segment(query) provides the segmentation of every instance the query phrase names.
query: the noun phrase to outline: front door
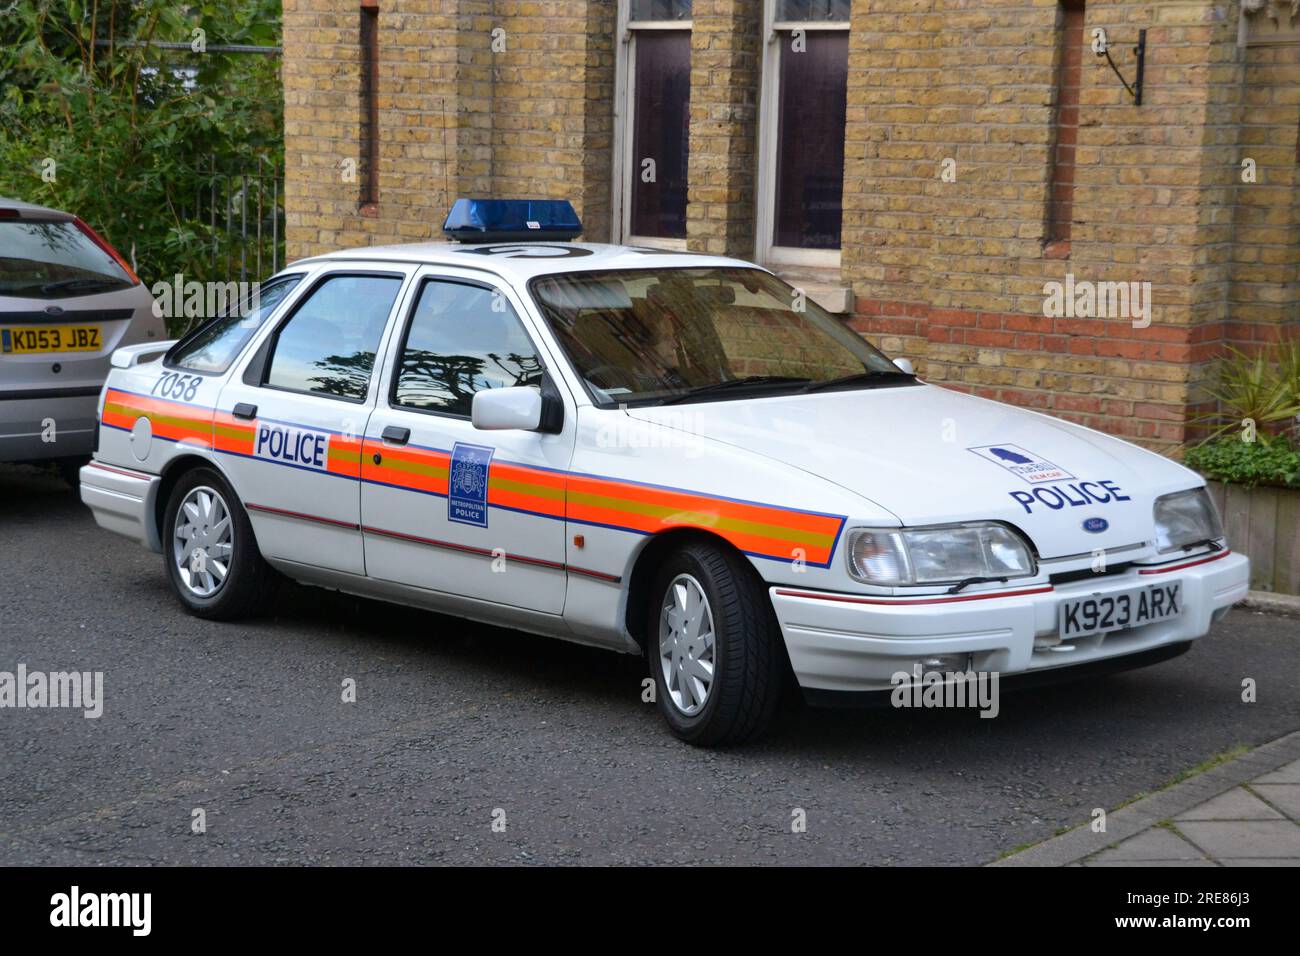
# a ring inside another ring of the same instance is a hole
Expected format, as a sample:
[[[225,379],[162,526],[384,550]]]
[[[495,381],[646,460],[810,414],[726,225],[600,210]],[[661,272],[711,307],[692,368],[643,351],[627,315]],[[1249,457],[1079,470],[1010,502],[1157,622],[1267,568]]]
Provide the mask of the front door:
[[[574,443],[571,411],[558,435],[519,430],[477,431],[470,420],[473,395],[481,389],[542,384],[546,364],[525,327],[512,292],[474,279],[441,272],[421,276],[391,352],[394,356],[380,398],[366,428],[362,458],[362,514],[367,572],[370,576],[447,593],[554,614],[562,612],[566,590],[564,501],[566,474]]]

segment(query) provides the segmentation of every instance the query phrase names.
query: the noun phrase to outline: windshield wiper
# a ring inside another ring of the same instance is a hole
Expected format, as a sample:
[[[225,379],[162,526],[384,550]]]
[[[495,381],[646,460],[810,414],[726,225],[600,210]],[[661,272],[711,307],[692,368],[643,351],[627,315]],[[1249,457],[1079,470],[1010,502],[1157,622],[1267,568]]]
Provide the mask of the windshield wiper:
[[[898,370],[885,370],[875,369],[828,380],[812,382],[800,389],[801,394],[843,386],[864,385],[874,382],[893,381],[901,379],[914,380],[916,375]]]
[[[786,385],[804,383],[810,381],[805,377],[770,375],[752,375],[736,379],[727,380],[691,388],[680,394],[665,399],[655,404],[666,405],[689,400],[710,394],[745,387],[761,387],[769,385]]]
[[[974,576],[962,580],[953,585],[946,593],[950,595],[959,593],[967,587],[973,584],[984,583],[1006,583],[1009,579],[1006,577],[982,576]]]
[[[55,281],[40,286],[40,290],[46,294],[57,291],[78,290],[88,290],[94,288],[125,285],[124,280],[107,277],[101,278],[78,278]]]

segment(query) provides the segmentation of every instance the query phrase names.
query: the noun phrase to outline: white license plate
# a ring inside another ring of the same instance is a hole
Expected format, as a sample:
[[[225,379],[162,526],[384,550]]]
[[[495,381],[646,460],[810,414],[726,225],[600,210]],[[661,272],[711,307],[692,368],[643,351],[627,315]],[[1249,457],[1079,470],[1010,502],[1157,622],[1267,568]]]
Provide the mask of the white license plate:
[[[1141,626],[1175,617],[1182,613],[1182,600],[1181,585],[1176,582],[1169,584],[1158,584],[1110,594],[1093,596],[1065,601],[1059,607],[1060,636],[1064,639]]]

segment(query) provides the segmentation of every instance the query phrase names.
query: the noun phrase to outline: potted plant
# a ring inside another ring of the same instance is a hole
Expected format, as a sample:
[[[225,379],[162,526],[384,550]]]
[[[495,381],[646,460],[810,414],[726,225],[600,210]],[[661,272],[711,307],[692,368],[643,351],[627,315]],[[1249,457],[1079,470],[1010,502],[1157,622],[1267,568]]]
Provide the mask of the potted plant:
[[[1214,384],[1208,390],[1218,410],[1197,420],[1208,432],[1202,440],[1186,449],[1185,462],[1206,477],[1223,517],[1230,544],[1252,558],[1252,589],[1300,595],[1300,341],[1249,356],[1232,348],[1220,364]]]

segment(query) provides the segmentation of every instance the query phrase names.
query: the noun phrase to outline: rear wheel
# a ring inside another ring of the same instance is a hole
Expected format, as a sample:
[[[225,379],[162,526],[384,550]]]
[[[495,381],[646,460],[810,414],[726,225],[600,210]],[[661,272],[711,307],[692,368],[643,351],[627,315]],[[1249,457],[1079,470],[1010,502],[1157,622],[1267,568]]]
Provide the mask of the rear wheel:
[[[274,595],[279,577],[260,555],[247,514],[223,477],[212,468],[200,467],[184,474],[171,491],[166,509],[163,545],[165,562],[174,592],[188,611],[206,619],[228,620],[254,615],[265,609]]]
[[[646,657],[655,684],[658,707],[675,735],[689,743],[706,746],[742,743],[762,734],[771,722],[782,690],[784,661],[778,628],[761,582],[743,558],[704,543],[685,546],[671,555],[659,569],[646,622]]]

